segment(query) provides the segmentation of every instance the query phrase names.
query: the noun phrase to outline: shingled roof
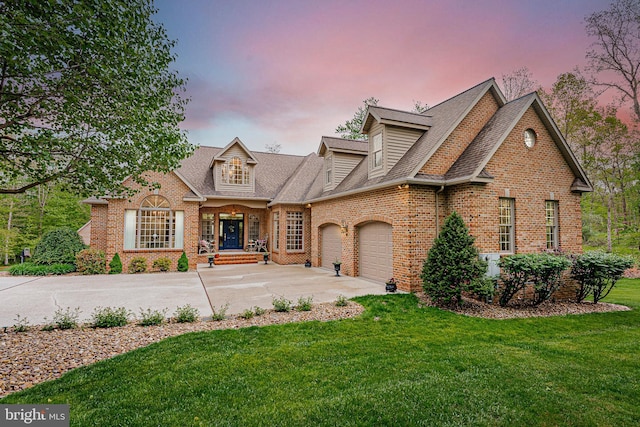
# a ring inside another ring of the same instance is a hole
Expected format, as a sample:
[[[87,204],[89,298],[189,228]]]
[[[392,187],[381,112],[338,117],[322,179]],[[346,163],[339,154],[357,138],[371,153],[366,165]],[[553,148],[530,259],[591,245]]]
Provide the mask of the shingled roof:
[[[374,120],[383,124],[400,125],[406,127],[425,130],[432,126],[431,117],[430,115],[405,111],[372,105],[367,107],[367,111],[364,118],[360,131],[365,133],[369,128]]]

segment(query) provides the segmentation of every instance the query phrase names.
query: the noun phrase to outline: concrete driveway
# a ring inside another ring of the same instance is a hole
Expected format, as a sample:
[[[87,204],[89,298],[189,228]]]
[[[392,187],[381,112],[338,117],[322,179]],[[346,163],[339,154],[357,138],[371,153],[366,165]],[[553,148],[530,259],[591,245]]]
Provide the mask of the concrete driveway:
[[[80,307],[80,321],[89,321],[96,307],[125,307],[138,316],[141,309],[168,309],[167,316],[172,316],[177,306],[188,304],[199,309],[202,317],[212,316],[211,305],[217,310],[225,304],[229,304],[228,314],[236,314],[253,307],[272,308],[272,297],[284,297],[296,303],[299,297],[313,297],[314,303],[335,301],[338,295],[350,297],[371,294],[384,294],[384,285],[350,277],[335,277],[332,271],[301,266],[281,266],[271,263],[267,265],[261,264],[218,266],[209,269],[207,264],[199,265],[198,272],[178,273],[163,273],[80,276],[18,277],[0,276],[0,327],[11,326],[15,323],[16,314],[27,318],[31,325],[44,324],[46,317],[50,322],[56,310]]]

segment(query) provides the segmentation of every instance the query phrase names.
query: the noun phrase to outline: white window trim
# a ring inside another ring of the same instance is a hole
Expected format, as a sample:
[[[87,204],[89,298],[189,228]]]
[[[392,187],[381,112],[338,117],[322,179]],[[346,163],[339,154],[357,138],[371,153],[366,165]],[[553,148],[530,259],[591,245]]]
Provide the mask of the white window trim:
[[[545,200],[545,244],[547,249],[552,250],[558,249],[560,247],[559,224],[559,202],[556,200]],[[550,226],[548,224],[550,217],[548,214],[550,210],[549,208],[550,204],[552,206],[551,211],[553,214],[553,224]],[[551,233],[552,241],[549,240],[549,227],[553,227],[551,228]]]
[[[305,253],[305,248],[304,239],[305,235],[304,230],[305,224],[303,212],[296,211],[287,212],[286,223],[286,249],[287,253]],[[300,248],[296,248],[290,245],[290,237],[292,242],[300,241]]]
[[[372,136],[371,153],[371,169],[377,169],[382,168],[384,163],[383,152],[383,142],[382,131]],[[379,164],[376,164],[376,154],[379,153],[379,160],[380,160]],[[379,149],[376,149],[377,142],[379,142]]]
[[[498,233],[499,243],[499,252],[505,254],[511,254],[515,253],[515,200],[512,198],[499,198],[499,228]],[[502,202],[505,201],[510,205],[508,205],[509,213],[509,225],[503,225],[501,221],[502,217]],[[502,243],[501,238],[504,234],[500,231],[502,227],[509,227],[508,235],[509,237],[508,242],[510,249],[506,250],[502,248]]]
[[[160,208],[157,210],[168,212],[169,216],[169,240],[168,247],[149,248],[141,246],[141,240],[142,212],[155,209],[143,208],[142,205],[149,198],[145,198],[142,203],[139,209],[127,209],[124,213],[124,239],[123,246],[124,250],[156,250],[160,251],[167,250],[180,250],[184,249],[184,211],[175,211],[168,208]]]
[[[273,215],[273,238],[274,240],[272,244],[274,253],[275,252],[279,252],[279,234],[280,230],[279,217],[279,212],[274,212]]]

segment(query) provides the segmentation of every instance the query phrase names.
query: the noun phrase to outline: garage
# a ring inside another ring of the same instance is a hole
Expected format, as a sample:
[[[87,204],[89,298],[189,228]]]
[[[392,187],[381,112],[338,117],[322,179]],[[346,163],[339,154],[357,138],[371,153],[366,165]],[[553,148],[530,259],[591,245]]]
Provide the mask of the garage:
[[[359,268],[360,276],[383,283],[393,276],[393,255],[392,226],[388,224],[380,222],[374,222],[363,225],[359,229]]]
[[[334,224],[329,224],[321,229],[321,239],[322,243],[321,248],[321,255],[322,267],[333,270],[333,263],[336,259],[341,261],[342,253],[342,245],[340,227]]]

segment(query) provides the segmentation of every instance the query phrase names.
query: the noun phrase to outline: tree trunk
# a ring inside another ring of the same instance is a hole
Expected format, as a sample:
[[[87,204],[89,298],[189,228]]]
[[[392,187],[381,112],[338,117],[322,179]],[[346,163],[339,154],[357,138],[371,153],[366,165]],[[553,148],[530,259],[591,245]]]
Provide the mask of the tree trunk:
[[[12,224],[12,218],[13,212],[14,202],[12,199],[10,202],[8,217],[7,228],[8,232],[5,240],[4,251],[4,264],[5,266],[9,264],[8,256],[9,248],[10,233]]]
[[[607,211],[607,250],[610,254],[612,251],[612,218],[613,200],[613,196],[611,193],[608,196]]]

